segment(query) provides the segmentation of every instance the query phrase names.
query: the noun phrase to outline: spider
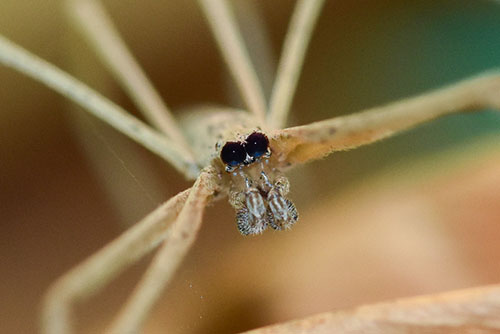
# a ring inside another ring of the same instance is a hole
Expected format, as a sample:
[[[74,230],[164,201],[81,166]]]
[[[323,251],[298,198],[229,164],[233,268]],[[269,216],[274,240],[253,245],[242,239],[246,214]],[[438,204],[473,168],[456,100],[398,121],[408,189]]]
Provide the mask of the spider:
[[[194,241],[201,224],[204,209],[208,203],[227,197],[235,210],[237,228],[243,234],[260,234],[268,227],[278,230],[288,229],[299,220],[297,210],[288,195],[289,184],[284,172],[297,165],[324,157],[332,152],[350,149],[374,142],[438,117],[453,113],[500,107],[500,75],[494,73],[484,74],[427,94],[354,114],[290,128],[285,127],[307,47],[313,28],[324,2],[320,0],[298,0],[285,40],[276,78],[270,100],[266,101],[228,3],[223,0],[198,0],[246,106],[246,111],[217,107],[201,107],[178,120],[174,118],[152,87],[117,34],[99,2],[92,0],[74,0],[67,3],[85,35],[98,51],[100,56],[131,96],[151,125],[147,125],[72,77],[0,36],[0,62],[43,83],[71,100],[161,157],[188,179],[194,181],[194,185],[170,199],[114,241],[63,276],[50,289],[44,303],[42,328],[47,333],[67,333],[72,331],[71,310],[75,302],[97,291],[122,271],[154,248],[159,248],[149,268],[109,329],[113,333],[138,332],[164,287],[169,281]]]

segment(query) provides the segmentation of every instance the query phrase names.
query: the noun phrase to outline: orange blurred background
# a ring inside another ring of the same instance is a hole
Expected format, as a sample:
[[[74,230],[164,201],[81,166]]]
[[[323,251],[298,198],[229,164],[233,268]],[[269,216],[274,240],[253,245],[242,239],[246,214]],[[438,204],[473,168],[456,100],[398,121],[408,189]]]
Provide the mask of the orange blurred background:
[[[242,238],[235,227],[233,211],[224,200],[208,209],[198,241],[147,324],[145,333],[231,333],[321,312],[394,298],[500,282],[500,114],[490,111],[478,114],[458,115],[430,123],[383,142],[333,156],[291,171],[292,196],[302,218],[291,232],[268,232],[256,238]],[[169,197],[191,185],[164,162],[84,113],[50,90],[4,67],[0,67],[0,234],[0,333],[36,333],[39,302],[49,283],[107,243]],[[349,113],[435,88],[500,65],[500,6],[492,1],[338,1],[328,1],[316,28],[294,103],[292,124],[301,124]],[[112,0],[104,2],[123,36],[167,103],[174,109],[204,102],[235,106],[242,106],[202,15],[193,1],[124,1]],[[137,115],[133,105],[69,24],[61,1],[6,1],[0,3],[0,30],[2,34],[81,79]],[[118,278],[106,290],[77,307],[79,329],[85,333],[100,332],[124,300],[150,260],[150,256]],[[269,33],[271,62],[275,65],[293,6],[293,1],[258,2],[256,9]],[[233,1],[243,28],[252,31],[254,22],[243,0]],[[270,87],[272,69],[261,75],[266,87]],[[258,52],[258,41],[248,41],[251,52]]]

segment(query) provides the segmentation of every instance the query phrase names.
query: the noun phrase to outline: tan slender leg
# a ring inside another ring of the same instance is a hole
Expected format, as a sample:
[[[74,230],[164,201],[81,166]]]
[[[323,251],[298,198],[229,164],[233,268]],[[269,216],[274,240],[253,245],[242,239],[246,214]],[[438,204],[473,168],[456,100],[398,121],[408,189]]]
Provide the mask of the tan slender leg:
[[[324,0],[299,0],[296,5],[286,36],[279,63],[277,74],[271,96],[267,118],[270,128],[279,129],[285,126],[299,77],[302,69],[306,51],[308,47],[312,32],[318,17],[324,4]]]
[[[150,266],[112,325],[106,332],[119,334],[124,333],[139,333],[142,325],[154,304],[161,295],[162,291],[173,275],[194,241],[202,221],[202,215],[207,204],[215,189],[215,173],[203,171],[192,188],[188,198],[174,224],[170,227],[162,246],[154,257]]]
[[[272,135],[271,147],[283,166],[288,166],[321,158],[335,151],[350,149],[377,141],[430,120],[446,115],[466,111],[477,111],[488,108],[500,109],[500,73],[491,73],[463,81],[448,87],[423,95],[387,105],[346,116],[338,117],[305,125],[277,131]]]
[[[138,108],[144,115],[147,120],[170,139],[177,143],[183,150],[186,156],[192,156],[190,149],[174,117],[137,62],[116,29],[100,1],[90,0],[67,0],[67,6],[73,20],[71,20],[83,35],[106,66],[110,69],[114,76],[131,97]]]
[[[48,334],[62,334],[70,333],[72,329],[72,307],[76,302],[89,297],[100,290],[107,283],[121,272],[159,244],[167,235],[167,226],[176,218],[187,199],[190,190],[186,190],[173,197],[108,245],[74,268],[59,279],[51,286],[44,300],[42,314],[42,332]]]
[[[235,12],[244,14],[238,16],[238,24],[242,35],[247,44],[252,47],[248,48],[249,55],[258,78],[261,84],[264,95],[264,99],[268,100],[270,96],[275,75],[276,63],[275,54],[271,40],[270,35],[260,9],[260,3],[255,1],[233,1],[231,3]]]
[[[362,306],[354,309],[319,314],[306,318],[250,331],[245,334],[272,334],[299,333],[366,333],[374,334],[397,333],[436,333],[471,333],[491,334],[500,332],[500,285],[492,285],[449,292],[432,295],[408,298],[395,301]]]
[[[263,91],[250,59],[248,52],[233,15],[226,0],[199,0],[199,3],[207,18],[209,24],[215,37],[220,50],[240,91],[244,101],[249,111],[255,114],[258,119],[262,121],[264,120],[266,109],[266,103]]]
[[[14,69],[45,85],[79,105],[92,114],[164,159],[189,179],[194,179],[198,175],[199,170],[195,162],[183,154],[183,150],[179,145],[152,129],[147,125],[129,114],[123,109],[62,70],[36,56],[0,35],[0,64]]]

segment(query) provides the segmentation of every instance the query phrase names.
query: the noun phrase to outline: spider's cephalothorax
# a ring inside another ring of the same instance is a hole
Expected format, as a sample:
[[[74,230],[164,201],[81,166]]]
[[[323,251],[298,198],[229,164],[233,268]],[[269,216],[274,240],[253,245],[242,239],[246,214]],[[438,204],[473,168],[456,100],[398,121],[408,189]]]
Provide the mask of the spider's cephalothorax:
[[[277,230],[289,228],[297,221],[298,215],[294,205],[286,196],[289,189],[288,180],[274,167],[269,167],[269,160],[271,153],[267,136],[261,132],[255,131],[246,137],[244,141],[227,141],[221,149],[220,158],[225,165],[225,169],[231,176],[230,204],[237,210],[236,218],[239,231],[244,235],[261,233],[269,226]]]

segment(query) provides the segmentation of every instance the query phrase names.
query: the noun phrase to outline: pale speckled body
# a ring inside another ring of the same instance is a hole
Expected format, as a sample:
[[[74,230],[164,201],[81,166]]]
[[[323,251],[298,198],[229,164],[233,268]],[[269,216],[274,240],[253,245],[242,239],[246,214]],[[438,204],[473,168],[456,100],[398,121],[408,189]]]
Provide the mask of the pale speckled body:
[[[195,156],[200,169],[210,166],[214,167],[218,175],[220,192],[216,196],[217,200],[228,195],[229,203],[235,208],[238,228],[242,234],[257,234],[262,232],[269,226],[275,229],[281,229],[288,228],[297,221],[298,215],[292,202],[286,197],[289,187],[288,181],[278,167],[277,155],[273,155],[272,147],[269,147],[269,154],[249,164],[242,164],[229,173],[220,157],[221,151],[226,142],[244,142],[249,135],[255,132],[266,134],[266,130],[254,115],[237,109],[214,107],[205,107],[201,110],[184,111],[180,122]]]

